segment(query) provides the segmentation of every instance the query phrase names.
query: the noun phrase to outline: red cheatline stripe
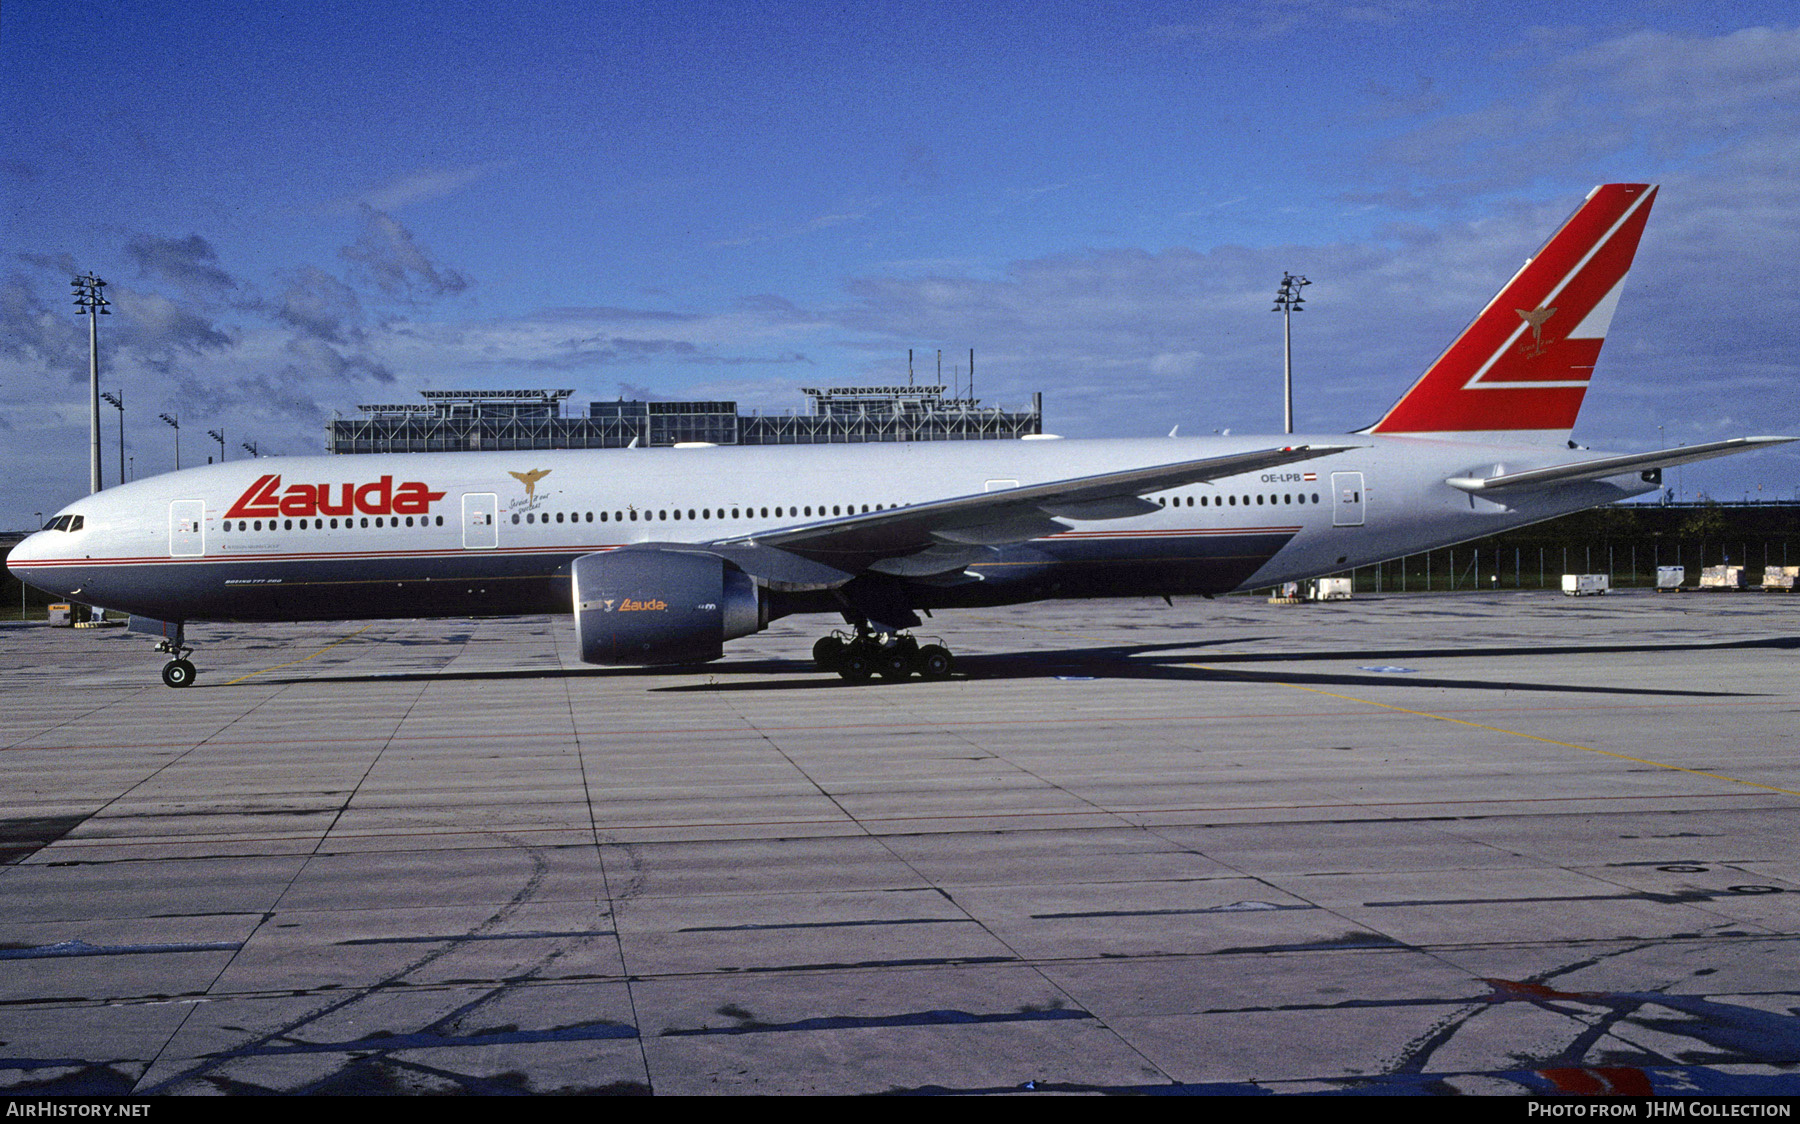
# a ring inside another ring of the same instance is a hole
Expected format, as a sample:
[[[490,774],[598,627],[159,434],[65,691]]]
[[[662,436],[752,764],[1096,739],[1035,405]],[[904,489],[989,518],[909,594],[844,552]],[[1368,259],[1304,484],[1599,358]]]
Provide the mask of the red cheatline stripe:
[[[579,554],[619,549],[623,544],[568,544],[563,546],[440,550],[246,554],[166,557],[152,556],[109,558],[79,558],[24,561],[12,564],[15,569],[50,569],[73,566],[214,565],[254,562],[307,561],[321,562],[378,559],[427,558],[458,558],[495,555],[520,556]],[[1157,531],[1067,532],[1045,537],[1051,539],[1155,539],[1185,537],[1284,534],[1299,533],[1300,526],[1268,526],[1261,527],[1172,529]]]
[[[251,554],[191,556],[153,556],[110,558],[75,558],[55,560],[38,560],[14,563],[14,568],[53,568],[75,566],[103,566],[189,564],[227,564],[244,562],[353,560],[391,558],[461,557],[498,555],[579,554],[618,549],[621,544],[573,545],[542,547],[446,549],[442,550]]]

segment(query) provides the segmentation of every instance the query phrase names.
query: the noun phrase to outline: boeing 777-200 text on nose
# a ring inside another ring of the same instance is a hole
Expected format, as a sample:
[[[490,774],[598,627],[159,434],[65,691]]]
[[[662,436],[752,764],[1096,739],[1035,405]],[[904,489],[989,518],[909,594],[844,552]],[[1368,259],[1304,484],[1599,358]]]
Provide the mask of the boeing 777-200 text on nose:
[[[1652,453],[1611,455],[1576,450],[1568,440],[1657,190],[1648,184],[1600,186],[1379,422],[1346,436],[1020,441],[372,455],[220,463],[131,483],[74,501],[13,550],[8,567],[36,587],[82,602],[127,610],[162,630],[169,686],[194,682],[184,626],[195,621],[279,621],[572,612],[583,661],[612,665],[682,664],[717,659],[725,643],[793,613],[841,613],[855,635],[820,639],[815,659],[847,679],[950,675],[951,652],[912,640],[918,610],[1135,594],[1217,594],[1299,580],[1481,537],[1657,489],[1662,468],[1792,439],[1754,436]]]

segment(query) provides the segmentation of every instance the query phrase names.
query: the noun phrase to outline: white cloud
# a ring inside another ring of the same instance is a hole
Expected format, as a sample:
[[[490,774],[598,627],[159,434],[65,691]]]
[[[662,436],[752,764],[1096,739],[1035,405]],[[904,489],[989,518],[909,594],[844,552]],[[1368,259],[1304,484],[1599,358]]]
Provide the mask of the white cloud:
[[[365,228],[355,243],[340,250],[340,256],[389,297],[411,300],[421,296],[431,298],[457,295],[467,290],[473,283],[466,275],[438,262],[405,225],[386,213],[365,205],[361,210]]]
[[[411,204],[446,197],[511,165],[513,160],[484,162],[455,168],[425,168],[394,178],[351,198],[339,201],[333,208],[342,211],[354,211],[364,207],[383,212],[391,212]]]
[[[611,308],[558,308],[527,316],[440,324],[418,321],[391,321],[371,331],[371,345],[399,369],[462,382],[503,373],[541,378],[532,372],[557,371],[599,387],[618,381],[625,369],[652,370],[691,370],[714,366],[807,365],[806,347],[817,339],[819,322],[787,302],[763,299],[724,312],[707,313]]]
[[[1393,176],[1485,189],[1538,183],[1548,168],[1566,176],[1586,168],[1617,170],[1621,159],[1636,159],[1647,171],[1679,160],[1728,160],[1738,145],[1765,145],[1782,138],[1791,157],[1800,155],[1800,30],[1751,28],[1712,38],[1643,30],[1574,50],[1538,67],[1521,69],[1510,93],[1477,109],[1430,119],[1384,146],[1379,157]]]
[[[1344,25],[1392,25],[1416,17],[1438,6],[1433,0],[1389,0],[1359,4],[1345,4],[1330,0],[1250,0],[1222,7],[1209,14],[1203,6],[1195,17],[1179,22],[1152,25],[1147,32],[1153,40],[1171,43],[1192,43],[1203,45],[1222,40],[1266,41],[1282,38],[1304,30],[1327,36]]]
[[[708,243],[709,248],[733,248],[796,239],[822,231],[861,222],[883,205],[880,201],[870,200],[850,204],[850,209],[833,211],[786,224],[771,222],[760,224],[738,237],[718,240]]]

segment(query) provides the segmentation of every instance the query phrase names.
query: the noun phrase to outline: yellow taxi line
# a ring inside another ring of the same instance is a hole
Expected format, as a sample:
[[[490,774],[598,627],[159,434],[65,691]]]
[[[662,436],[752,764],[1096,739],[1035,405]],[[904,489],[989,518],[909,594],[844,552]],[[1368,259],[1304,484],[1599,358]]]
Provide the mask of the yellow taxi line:
[[[1800,797],[1800,792],[1763,783],[1576,744],[1487,724],[1479,723],[1290,683],[1279,685],[1344,701],[1382,708],[1401,713],[1503,734],[1649,766]],[[1212,671],[1225,670],[1192,663],[1195,668]]]
[[[306,662],[320,655],[334,647],[356,637],[374,627],[373,623],[336,640],[314,652],[300,659],[276,665],[251,672],[229,681],[224,686],[233,685],[262,674]]]

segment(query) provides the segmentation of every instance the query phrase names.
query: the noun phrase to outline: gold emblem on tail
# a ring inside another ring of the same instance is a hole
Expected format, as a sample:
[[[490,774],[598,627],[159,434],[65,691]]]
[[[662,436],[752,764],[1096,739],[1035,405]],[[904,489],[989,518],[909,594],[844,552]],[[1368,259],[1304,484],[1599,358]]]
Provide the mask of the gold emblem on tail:
[[[1525,352],[1531,356],[1537,356],[1544,353],[1545,347],[1542,337],[1542,326],[1555,314],[1557,308],[1540,308],[1533,310],[1514,309],[1516,313],[1531,327],[1534,345]]]

